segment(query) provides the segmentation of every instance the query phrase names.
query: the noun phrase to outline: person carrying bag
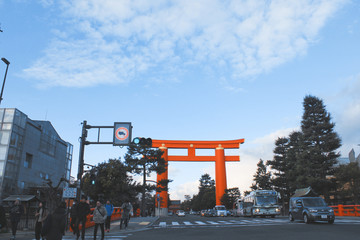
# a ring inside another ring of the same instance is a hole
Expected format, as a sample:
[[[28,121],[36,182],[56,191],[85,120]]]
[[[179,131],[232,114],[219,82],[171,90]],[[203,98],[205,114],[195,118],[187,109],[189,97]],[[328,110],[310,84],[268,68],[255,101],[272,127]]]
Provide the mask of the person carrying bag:
[[[102,205],[100,201],[97,201],[96,206],[95,210],[94,208],[93,219],[94,223],[95,221],[94,234],[94,240],[96,239],[98,227],[100,226],[101,234],[101,240],[105,239],[104,238],[104,224],[107,217],[107,212],[106,208]]]

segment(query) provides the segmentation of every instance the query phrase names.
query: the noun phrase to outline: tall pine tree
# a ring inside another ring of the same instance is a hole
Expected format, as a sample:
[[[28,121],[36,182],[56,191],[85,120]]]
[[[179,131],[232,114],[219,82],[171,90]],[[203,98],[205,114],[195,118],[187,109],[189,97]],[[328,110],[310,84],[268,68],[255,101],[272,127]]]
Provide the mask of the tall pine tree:
[[[152,186],[147,183],[147,177],[153,172],[160,174],[166,171],[167,165],[166,160],[162,157],[163,151],[159,149],[154,150],[149,146],[138,144],[132,144],[128,146],[128,150],[124,158],[125,160],[125,164],[127,167],[129,172],[137,174],[142,175],[143,179],[142,188],[141,213],[142,216],[145,216],[145,208],[146,192],[149,191],[154,190]],[[164,189],[167,189],[167,182],[165,183]]]
[[[298,162],[298,170],[304,169],[301,183],[305,188],[305,185],[311,186],[316,192],[323,195],[328,199],[329,191],[333,186],[333,182],[327,177],[334,174],[334,166],[337,162],[337,158],[341,155],[336,151],[341,145],[341,141],[334,129],[335,124],[331,122],[331,116],[326,110],[322,100],[316,97],[310,95],[305,97],[303,103],[304,111],[301,124],[301,129],[303,136],[303,145],[304,151],[300,152],[299,155],[301,162]]]
[[[253,184],[250,188],[253,190],[265,190],[272,189],[271,180],[271,173],[267,171],[267,168],[262,159],[261,158],[257,165],[257,171],[255,175],[253,175],[254,179],[254,183]]]

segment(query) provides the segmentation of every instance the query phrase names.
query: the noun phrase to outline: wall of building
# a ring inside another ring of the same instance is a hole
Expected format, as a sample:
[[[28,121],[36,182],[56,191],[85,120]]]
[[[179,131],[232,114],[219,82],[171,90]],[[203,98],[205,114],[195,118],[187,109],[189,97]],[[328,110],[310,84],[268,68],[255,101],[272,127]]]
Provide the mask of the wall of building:
[[[0,175],[1,199],[13,194],[23,194],[31,187],[36,187],[45,185],[47,179],[51,179],[55,186],[61,178],[66,178],[70,181],[70,176],[72,156],[72,145],[61,139],[55,129],[49,121],[35,121],[30,119],[23,113],[16,109],[0,109],[0,125],[11,123],[11,129],[0,129],[0,170],[1,172],[1,157],[5,158],[4,163],[3,171]],[[12,120],[8,115],[6,119],[5,116],[9,112],[9,116],[12,111],[14,116]],[[1,153],[5,148],[6,154]],[[3,135],[4,137],[4,141],[1,141]],[[5,137],[10,133],[10,137]],[[2,112],[4,113],[1,119]],[[9,138],[6,143],[6,138]]]

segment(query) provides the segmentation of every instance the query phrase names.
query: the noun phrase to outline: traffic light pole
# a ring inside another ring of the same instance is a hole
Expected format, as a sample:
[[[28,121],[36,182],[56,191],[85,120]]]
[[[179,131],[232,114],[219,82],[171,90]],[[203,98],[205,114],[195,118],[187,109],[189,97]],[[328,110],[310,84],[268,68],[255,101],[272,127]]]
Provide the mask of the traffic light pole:
[[[78,171],[78,173],[77,178],[79,182],[78,186],[77,197],[77,202],[79,202],[80,201],[81,193],[83,185],[82,177],[84,170],[84,153],[86,140],[87,134],[87,122],[85,119],[82,124],[83,125],[82,130],[82,134],[80,138],[79,160]]]
[[[84,172],[84,165],[90,165],[84,163],[84,155],[85,145],[96,144],[110,144],[116,146],[128,146],[131,142],[131,129],[132,127],[130,122],[117,122],[112,126],[94,126],[88,125],[85,119],[82,124],[82,133],[80,139],[79,159],[78,168],[78,176],[77,174],[78,184],[77,195],[76,197],[77,201],[80,201],[81,194],[83,186],[83,179],[82,179]],[[115,142],[115,136],[113,142],[100,142],[100,130],[105,128],[117,130],[116,132],[120,135],[119,140],[124,142],[118,143]],[[98,140],[94,142],[86,141],[88,129],[92,129],[97,127],[98,131]],[[127,138],[122,139],[124,133]],[[122,132],[125,131],[126,133]]]

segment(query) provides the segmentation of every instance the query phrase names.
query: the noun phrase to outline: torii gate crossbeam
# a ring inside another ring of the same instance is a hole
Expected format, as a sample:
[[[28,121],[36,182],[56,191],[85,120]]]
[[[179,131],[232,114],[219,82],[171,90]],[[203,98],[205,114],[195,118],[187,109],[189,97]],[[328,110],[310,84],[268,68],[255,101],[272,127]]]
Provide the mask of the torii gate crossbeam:
[[[216,197],[216,205],[221,205],[221,198],[225,192],[227,188],[226,173],[226,167],[225,162],[231,162],[240,161],[240,156],[225,156],[225,152],[224,149],[236,149],[240,148],[240,144],[244,143],[244,139],[231,140],[223,141],[203,141],[181,140],[158,140],[152,139],[152,147],[159,148],[164,152],[163,157],[165,159],[166,163],[170,161],[186,161],[209,162],[215,162],[215,175]],[[215,156],[196,156],[196,149],[215,149]],[[184,156],[168,155],[168,149],[188,149],[188,154]],[[167,215],[168,199],[168,191],[164,191],[159,193],[162,200],[161,203],[161,208],[166,208],[166,213]],[[168,172],[167,170],[163,173],[157,175],[157,182],[168,179]]]

